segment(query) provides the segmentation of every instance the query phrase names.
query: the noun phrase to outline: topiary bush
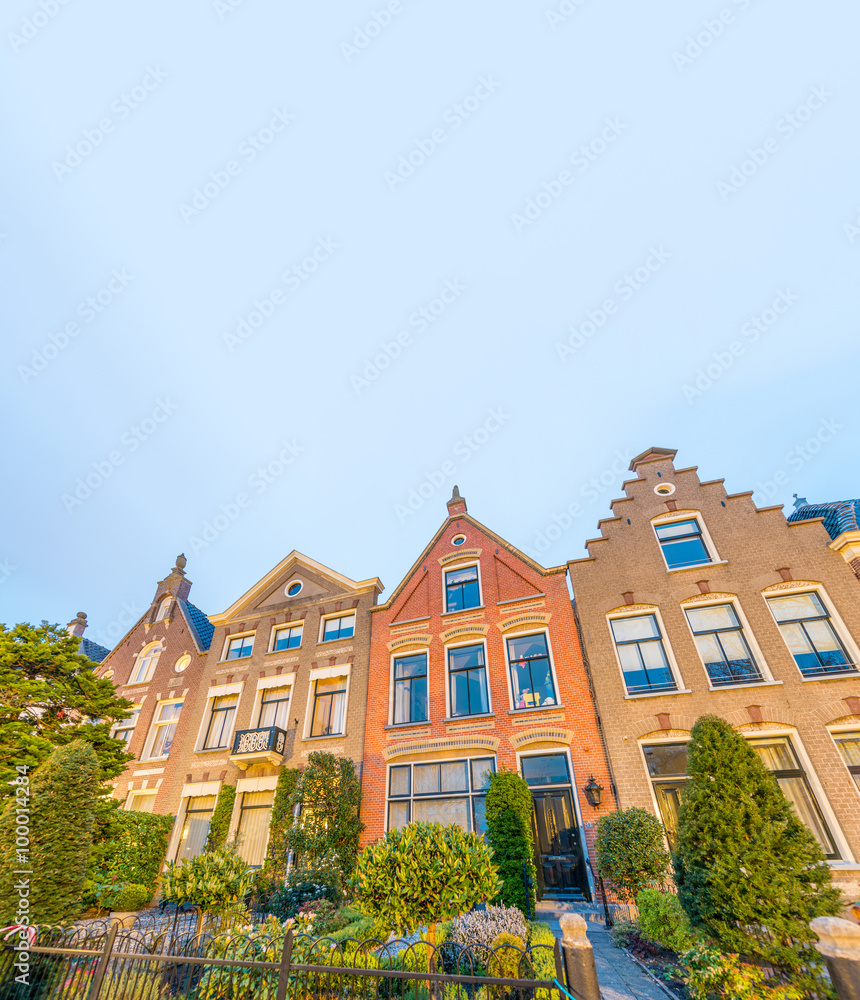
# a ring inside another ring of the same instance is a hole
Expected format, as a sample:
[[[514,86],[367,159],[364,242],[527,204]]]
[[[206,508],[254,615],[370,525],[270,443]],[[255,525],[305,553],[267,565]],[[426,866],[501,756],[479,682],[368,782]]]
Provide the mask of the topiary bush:
[[[609,881],[619,898],[631,904],[643,889],[664,884],[668,876],[670,858],[664,844],[663,829],[655,817],[641,808],[635,807],[606,814],[598,820],[596,845],[598,873]]]
[[[535,913],[535,886],[537,877],[532,829],[533,802],[530,789],[525,780],[514,771],[501,770],[490,774],[490,785],[486,799],[487,841],[492,849],[494,861],[503,884],[496,900],[507,906],[516,906],[529,916]],[[529,889],[524,885],[523,872],[524,864],[529,877]]]
[[[153,896],[153,890],[144,885],[134,884],[129,884],[122,887],[116,894],[109,909],[118,912],[127,912],[136,911],[145,906],[150,902]]]
[[[652,889],[643,889],[636,898],[636,904],[639,911],[639,924],[644,937],[662,947],[680,954],[692,948],[698,939],[691,926],[685,912],[675,894]]]
[[[202,853],[191,859],[185,859],[179,863],[169,862],[162,880],[162,902],[179,905],[190,904],[198,906],[207,914],[222,914],[241,905],[251,889],[254,872],[238,854],[226,847],[210,853]]]
[[[146,885],[154,893],[159,875],[166,853],[168,841],[174,820],[174,816],[119,810],[111,818],[103,831],[103,842],[94,846],[89,859],[89,880],[97,885],[114,884],[118,887],[130,884]],[[84,902],[91,902],[85,893]]]
[[[465,947],[474,946],[491,947],[493,940],[501,934],[508,934],[524,940],[528,938],[528,928],[524,917],[519,907],[512,907],[488,905],[485,910],[476,910],[462,914],[454,921],[450,939],[455,943]]]
[[[555,943],[556,939],[549,925],[543,922],[529,922],[529,940],[530,954],[534,976],[538,980],[552,981],[556,975],[554,952]],[[556,1000],[559,991],[553,989],[541,988],[536,991],[536,1000]]]

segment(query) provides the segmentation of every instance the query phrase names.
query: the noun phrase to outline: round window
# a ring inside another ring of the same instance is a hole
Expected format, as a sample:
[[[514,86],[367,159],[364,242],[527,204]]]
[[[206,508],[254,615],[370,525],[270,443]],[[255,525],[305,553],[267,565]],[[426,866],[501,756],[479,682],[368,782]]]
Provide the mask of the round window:
[[[655,493],[662,496],[669,496],[675,493],[675,486],[670,483],[661,483],[654,487]]]
[[[465,535],[460,534],[453,537],[451,541],[451,545],[459,546],[465,543],[466,539]]]
[[[297,581],[290,584],[286,589],[286,594],[291,597],[297,595],[301,592],[303,585],[302,583]]]
[[[103,679],[110,679],[114,676],[114,672],[112,669],[108,669],[102,676]]]
[[[174,668],[175,672],[180,673],[184,671],[189,665],[191,661],[191,656],[188,654],[183,654],[176,662]]]

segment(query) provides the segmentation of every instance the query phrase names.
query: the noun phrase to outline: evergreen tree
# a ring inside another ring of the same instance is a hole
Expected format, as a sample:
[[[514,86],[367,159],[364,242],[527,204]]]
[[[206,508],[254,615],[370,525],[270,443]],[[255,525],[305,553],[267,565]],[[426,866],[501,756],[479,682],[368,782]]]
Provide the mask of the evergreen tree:
[[[839,892],[831,884],[830,870],[816,839],[795,815],[792,806],[748,742],[722,718],[705,715],[694,724],[688,758],[689,780],[682,799],[674,861],[679,899],[692,924],[724,950],[772,963],[793,983],[813,990],[821,961],[809,923],[814,917],[839,913]]]
[[[76,740],[66,746],[58,747],[30,777],[28,811],[29,845],[23,849],[17,842],[16,828],[21,826],[20,798],[7,800],[0,822],[0,924],[14,923],[18,895],[13,884],[15,871],[29,870],[29,918],[31,924],[55,924],[73,919],[79,911],[91,845],[98,788],[99,761],[93,747],[83,740]]]
[[[487,839],[502,883],[501,891],[494,901],[517,907],[526,915],[534,916],[536,868],[532,824],[533,803],[530,789],[525,780],[514,771],[501,770],[490,774],[490,785],[486,800]],[[525,886],[523,874],[524,864],[529,880],[529,889]]]

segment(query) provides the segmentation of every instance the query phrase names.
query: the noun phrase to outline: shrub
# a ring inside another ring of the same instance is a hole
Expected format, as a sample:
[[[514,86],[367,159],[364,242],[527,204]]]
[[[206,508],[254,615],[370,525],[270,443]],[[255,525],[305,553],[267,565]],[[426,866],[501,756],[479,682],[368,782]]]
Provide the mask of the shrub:
[[[747,741],[723,719],[705,715],[694,724],[688,752],[689,781],[680,808],[676,850],[674,856],[679,899],[693,927],[700,930],[726,953],[735,953],[773,964],[788,980],[813,992],[821,982],[822,960],[813,943],[816,937],[808,925],[814,917],[839,912],[839,892],[830,885],[830,870],[815,838],[796,816],[788,800]]]
[[[805,991],[791,985],[767,980],[762,969],[742,962],[737,954],[723,952],[701,941],[683,957],[687,973],[685,981],[691,1000],[800,1000],[807,995]]]
[[[622,920],[614,920],[611,932],[612,941],[615,947],[622,948],[627,948],[639,938],[640,934],[640,930],[639,926],[635,921]]]
[[[130,884],[145,885],[154,893],[160,871],[166,852],[168,840],[173,824],[174,816],[119,810],[106,823],[102,832],[103,842],[94,846],[89,859],[90,881],[97,884],[114,883],[117,888]],[[91,902],[89,896],[85,891],[84,902]]]
[[[437,922],[453,917],[498,893],[500,884],[490,850],[478,834],[464,831],[459,826],[417,822],[400,829],[389,830],[383,838],[365,849],[359,857],[354,882],[356,906],[387,929],[406,935],[423,925],[428,925],[427,940],[434,945]]]
[[[662,825],[651,814],[642,809],[634,807],[607,814],[598,821],[596,846],[598,873],[610,882],[620,899],[631,903],[643,889],[664,883],[668,874],[670,858],[664,846]]]
[[[282,920],[293,917],[304,903],[324,899],[337,906],[342,898],[341,877],[337,855],[331,853],[306,860],[299,866],[291,870],[285,884],[275,889],[268,897],[267,909]]]
[[[129,884],[122,887],[116,894],[112,901],[111,909],[118,912],[129,912],[138,910],[148,904],[153,896],[153,891],[148,886],[137,884]]]
[[[507,934],[525,940],[528,936],[528,928],[520,908],[488,905],[486,910],[478,910],[462,914],[454,922],[451,935],[452,941],[465,947],[479,945],[487,948],[492,947],[492,941],[501,934]]]
[[[490,774],[490,785],[486,799],[487,841],[492,849],[494,861],[503,884],[497,900],[507,906],[515,906],[528,915],[534,914],[537,873],[534,861],[534,845],[532,833],[533,802],[529,787],[523,778],[514,771],[501,770]],[[529,889],[524,885],[523,872],[524,864],[529,877]]]
[[[287,925],[270,916],[261,925],[238,927],[233,931],[218,935],[207,943],[205,957],[220,959],[227,958],[261,962],[280,962]],[[276,1000],[278,985],[278,970],[273,970],[206,965],[195,994],[197,1000],[245,1000],[248,996],[264,1000]],[[294,962],[302,961],[305,955],[300,955],[305,942],[298,940],[299,948],[294,951]]]
[[[488,965],[488,972],[493,977],[513,979],[520,978],[521,966],[524,977],[528,977],[531,970],[527,968],[529,960],[524,956],[525,946],[524,938],[503,931],[492,940],[491,945],[493,953]]]
[[[227,840],[236,794],[235,786],[223,783],[218,793],[216,804],[211,819],[204,850],[210,852],[217,850],[226,846]]]
[[[222,914],[243,901],[251,888],[253,871],[239,855],[225,847],[215,852],[203,853],[179,863],[169,862],[162,881],[162,901],[179,905],[192,904],[199,906],[206,913]]]
[[[649,940],[665,948],[680,954],[692,948],[697,939],[685,912],[674,894],[653,889],[643,889],[636,898],[636,904],[639,911],[639,921],[642,934]]]
[[[539,980],[552,981],[556,975],[555,959],[554,957],[555,937],[549,925],[542,922],[530,922],[529,927],[529,945],[531,949],[530,953],[534,977]],[[555,1000],[559,993],[554,989],[540,988],[536,993],[536,1000]]]
[[[260,884],[273,889],[284,882],[289,849],[287,838],[293,824],[294,793],[301,771],[293,768],[280,768],[273,803],[269,831],[269,839],[266,857],[260,875]]]

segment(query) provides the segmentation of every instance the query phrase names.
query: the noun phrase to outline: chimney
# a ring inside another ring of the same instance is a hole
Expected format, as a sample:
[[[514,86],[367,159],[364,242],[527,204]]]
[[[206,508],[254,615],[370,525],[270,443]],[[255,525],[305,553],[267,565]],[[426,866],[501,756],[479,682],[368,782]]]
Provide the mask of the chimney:
[[[153,599],[153,604],[168,594],[182,601],[187,600],[192,583],[185,578],[185,568],[187,560],[183,553],[176,557],[176,563],[166,578],[158,583],[156,593]]]
[[[448,515],[451,518],[467,514],[467,508],[465,499],[460,496],[458,486],[453,486],[453,492],[451,497],[447,503]]]
[[[652,447],[632,459],[629,466],[630,471],[635,471],[638,465],[649,462],[668,459],[673,460],[677,454],[677,450],[656,447]]]
[[[78,612],[76,618],[66,626],[68,633],[73,636],[82,637],[88,623],[86,613],[82,612]]]
[[[807,498],[799,498],[797,494],[793,494],[794,500],[793,506],[795,510],[799,509],[803,507],[808,506]]]

